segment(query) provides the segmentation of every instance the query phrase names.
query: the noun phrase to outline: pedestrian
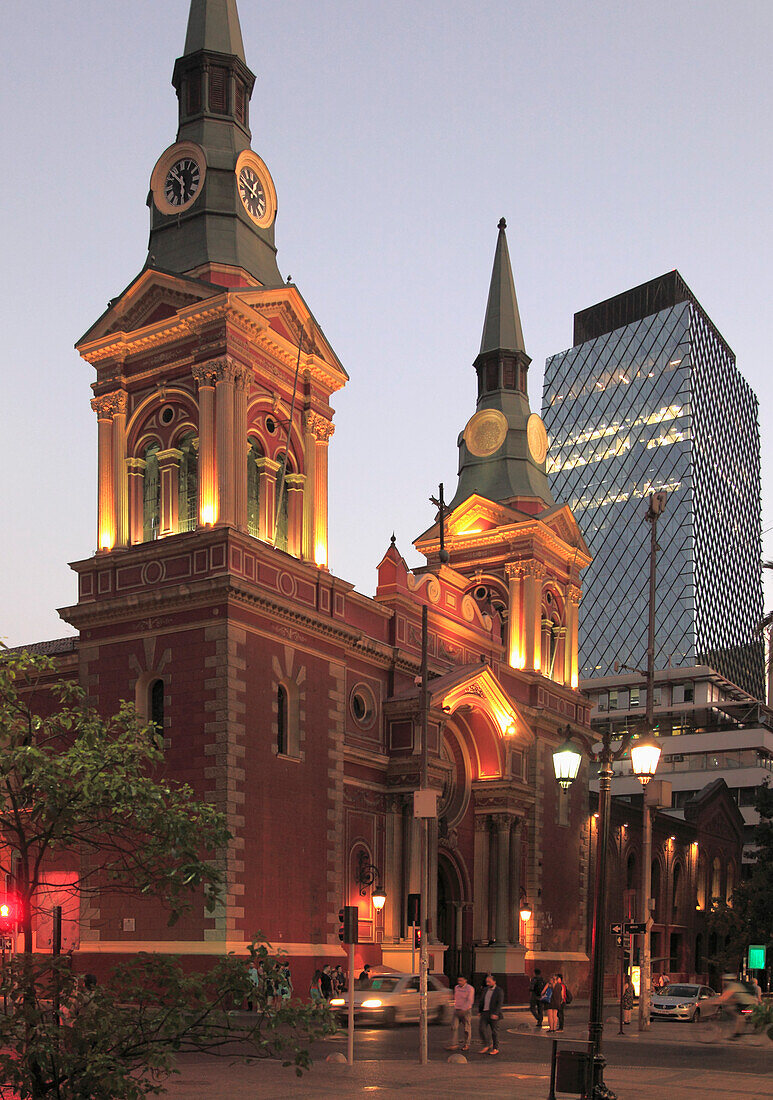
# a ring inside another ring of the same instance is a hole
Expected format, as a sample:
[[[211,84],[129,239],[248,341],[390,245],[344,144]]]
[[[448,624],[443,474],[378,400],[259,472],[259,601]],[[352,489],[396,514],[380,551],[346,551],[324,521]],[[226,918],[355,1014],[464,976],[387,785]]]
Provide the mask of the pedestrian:
[[[571,1002],[571,995],[564,982],[562,973],[558,972],[556,975],[557,983],[560,987],[560,999],[557,1004],[558,1030],[561,1031],[564,1029],[564,1019],[565,1007]]]
[[[331,973],[331,968],[329,964],[323,967],[321,973],[321,988],[323,999],[328,1001],[332,998],[333,992]]]
[[[466,1052],[469,1048],[471,1037],[471,1014],[474,1001],[474,987],[468,983],[465,975],[459,975],[454,990],[454,1004],[452,1022],[451,1044],[446,1048],[455,1051],[458,1047],[458,1030],[461,1023],[463,1030],[463,1044],[461,1049]]]
[[[257,1010],[259,1002],[259,993],[261,982],[260,975],[254,960],[251,960],[248,969],[248,978],[250,982],[250,991],[247,998],[247,1010],[250,1012]]]
[[[627,1025],[631,1024],[631,1013],[633,1009],[635,990],[632,982],[630,976],[627,976],[625,984],[622,993],[622,999],[623,1023]]]
[[[309,989],[309,993],[313,1006],[320,1005],[325,1002],[322,990],[322,971],[318,968],[316,968]]]
[[[548,1033],[557,1030],[557,1014],[554,1009],[551,1015],[551,1009],[553,993],[553,982],[552,977],[544,984],[540,997],[543,1008],[547,1011],[548,1021]]]
[[[366,964],[363,969],[359,976],[359,981],[365,983],[369,985],[371,981],[371,968],[369,964]]]
[[[541,1029],[543,1024],[544,1012],[544,1007],[540,999],[543,988],[545,984],[542,978],[540,968],[535,968],[533,977],[530,984],[529,991],[530,996],[529,1005],[530,1010],[536,1021],[535,1027]]]
[[[499,1055],[498,1040],[498,1029],[502,1014],[502,1008],[504,997],[503,991],[497,984],[494,975],[488,974],[485,980],[485,985],[480,997],[478,1006],[480,1014],[479,1029],[480,1038],[483,1044],[480,1054]]]
[[[552,990],[551,1000],[548,1006],[548,1021],[549,1025],[548,1030],[555,1033],[559,1031],[559,1014],[563,1009],[563,984],[559,979],[557,973],[551,976],[550,983]]]
[[[277,1011],[283,1007],[288,1003],[292,994],[292,982],[289,964],[285,963],[280,965],[275,988],[274,1007]]]

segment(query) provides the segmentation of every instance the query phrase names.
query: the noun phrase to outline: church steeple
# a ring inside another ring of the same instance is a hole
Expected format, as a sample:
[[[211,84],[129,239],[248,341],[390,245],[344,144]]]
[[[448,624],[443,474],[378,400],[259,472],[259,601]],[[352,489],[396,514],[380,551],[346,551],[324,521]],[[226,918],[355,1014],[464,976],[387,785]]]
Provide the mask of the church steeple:
[[[537,513],[554,504],[546,474],[547,439],[542,421],[529,407],[527,385],[530,359],[526,352],[506,236],[506,223],[503,217],[500,222],[480,350],[474,364],[478,379],[477,410],[460,437],[459,481],[456,493],[449,507],[451,511],[474,493],[495,501],[510,503],[523,510]]]
[[[192,0],[185,44],[185,55],[189,55],[201,50],[233,55],[246,64],[236,0]]]
[[[184,55],[176,61],[172,79],[179,101],[179,123],[176,142],[162,156],[154,169],[148,202],[151,212],[151,227],[147,265],[225,285],[281,285],[274,240],[274,222],[277,206],[274,184],[264,162],[250,149],[249,105],[256,77],[246,65],[236,0],[191,0]]]

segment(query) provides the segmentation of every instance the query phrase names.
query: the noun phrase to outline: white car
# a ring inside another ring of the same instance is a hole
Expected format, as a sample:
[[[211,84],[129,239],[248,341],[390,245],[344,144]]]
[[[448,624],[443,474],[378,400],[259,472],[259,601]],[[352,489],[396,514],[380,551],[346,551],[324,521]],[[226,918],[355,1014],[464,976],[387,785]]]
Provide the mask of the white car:
[[[716,1015],[720,1010],[719,995],[709,987],[696,984],[673,983],[652,995],[651,1012],[652,1017],[683,1019],[693,1022]]]
[[[359,1022],[380,1023],[389,1027],[401,1022],[414,1022],[419,1020],[419,975],[394,972],[374,974],[369,982],[356,981],[354,996],[355,1021]],[[453,1007],[453,993],[434,976],[428,974],[427,985],[428,1017],[431,1023],[450,1022]],[[341,1024],[345,1024],[348,1017],[348,993],[331,999],[329,1005]]]

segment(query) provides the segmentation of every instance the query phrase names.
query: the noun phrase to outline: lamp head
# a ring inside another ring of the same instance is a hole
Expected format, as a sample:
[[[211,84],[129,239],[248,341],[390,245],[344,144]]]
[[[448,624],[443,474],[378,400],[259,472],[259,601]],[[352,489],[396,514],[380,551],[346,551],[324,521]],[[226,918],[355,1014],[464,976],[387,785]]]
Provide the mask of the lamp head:
[[[651,733],[647,733],[632,745],[630,753],[633,771],[644,787],[655,774],[661,754],[661,747]]]
[[[561,746],[553,752],[553,761],[555,778],[563,790],[568,790],[578,773],[582,757],[581,750],[568,738]]]
[[[375,911],[381,911],[384,907],[386,900],[385,892],[379,888],[372,892],[371,898]]]

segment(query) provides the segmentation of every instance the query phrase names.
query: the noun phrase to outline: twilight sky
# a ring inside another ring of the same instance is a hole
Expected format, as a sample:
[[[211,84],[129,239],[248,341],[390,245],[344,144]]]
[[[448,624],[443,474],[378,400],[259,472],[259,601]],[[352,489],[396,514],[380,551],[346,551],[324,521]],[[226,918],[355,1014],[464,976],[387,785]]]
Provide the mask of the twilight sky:
[[[571,345],[573,312],[676,267],[737,355],[738,366],[759,396],[763,453],[763,550],[773,558],[773,496],[766,478],[773,457],[769,306],[773,297],[770,121],[773,114],[773,6],[766,0],[646,0],[638,4],[607,0],[239,0],[247,62],[258,77],[251,110],[253,147],[266,161],[278,188],[278,266],[297,283],[352,379],[334,399],[336,431],[330,446],[330,570],[372,595],[376,568],[393,532],[410,565],[419,560],[410,543],[435,517],[428,498],[444,480],[448,498],[456,488],[457,436],[475,409],[474,373],[499,218],[505,216],[527,348],[532,409],[540,410],[544,358]],[[69,634],[54,609],[76,601],[75,578],[66,563],[90,556],[96,541],[96,419],[89,405],[92,371],[72,345],[141,269],[147,250],[149,176],[159,154],[176,139],[176,98],[170,83],[174,60],[183,50],[189,1],[5,0],[6,46],[0,76],[4,139],[0,192],[2,228],[0,460],[4,530],[0,594],[0,639],[17,644]]]

